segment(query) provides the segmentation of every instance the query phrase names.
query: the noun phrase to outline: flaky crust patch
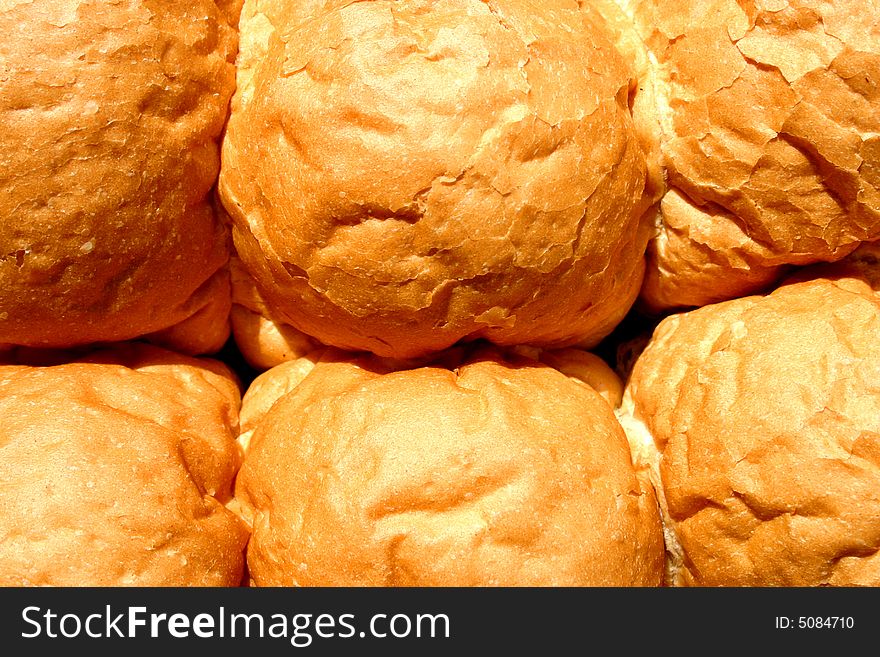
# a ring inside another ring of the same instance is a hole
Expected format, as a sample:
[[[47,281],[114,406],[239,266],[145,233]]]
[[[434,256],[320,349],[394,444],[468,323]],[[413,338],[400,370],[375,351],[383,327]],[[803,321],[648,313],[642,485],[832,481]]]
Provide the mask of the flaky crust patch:
[[[642,297],[647,307],[655,310],[708,304],[758,291],[785,275],[788,266],[841,259],[863,242],[880,239],[880,10],[873,0],[817,1],[807,0],[742,2],[718,0],[706,3],[683,3],[676,0],[618,0],[633,21],[653,64],[649,79],[670,190],[663,202],[660,232],[649,248],[649,265]]]

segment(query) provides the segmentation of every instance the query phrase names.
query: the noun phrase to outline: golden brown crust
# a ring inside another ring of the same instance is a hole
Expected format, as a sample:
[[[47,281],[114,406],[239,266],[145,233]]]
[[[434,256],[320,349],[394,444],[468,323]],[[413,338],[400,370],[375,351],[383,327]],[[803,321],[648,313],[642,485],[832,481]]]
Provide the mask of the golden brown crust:
[[[322,352],[316,352],[310,357],[301,357],[295,360],[286,361],[268,370],[255,378],[249,386],[242,401],[242,410],[240,418],[240,429],[243,434],[255,429],[274,404],[278,400],[297,387],[313,369],[316,363],[322,356]]]
[[[234,221],[235,248],[280,320],[335,346],[408,359],[441,349],[463,338],[483,337],[500,344],[592,345],[609,332],[628,310],[641,284],[648,227],[639,222],[650,200],[646,159],[628,105],[632,76],[594,12],[580,11],[575,2],[445,0],[432,3],[328,3],[304,23],[297,4],[253,0],[243,10],[239,84],[224,145],[220,194]]]
[[[0,343],[52,347],[120,340],[168,329],[214,303],[207,295],[227,295],[218,305],[228,304],[228,285],[213,279],[228,259],[228,231],[212,210],[209,194],[219,172],[219,140],[234,87],[234,59],[237,48],[237,33],[227,22],[236,14],[234,3],[224,3],[224,14],[209,0],[159,2],[151,0],[56,2],[41,1],[5,3],[0,11],[0,31],[5,35],[0,51],[7,73],[0,83],[0,255]],[[189,332],[179,348],[200,352],[218,344],[216,335],[202,343]]]
[[[233,256],[230,262],[230,267],[232,274],[232,307],[230,316],[232,333],[236,343],[243,356],[250,366],[258,370],[267,370],[285,362],[294,361],[324,347],[320,343],[293,327],[276,318],[249,274],[245,271],[237,257]]]
[[[656,97],[661,91],[661,86],[657,79],[657,71],[649,51],[629,13],[615,0],[578,0],[582,10],[593,15],[594,19],[605,23],[616,47],[632,71],[633,81],[629,90],[629,104],[631,108],[635,129],[647,159],[649,198],[658,202],[666,188],[665,175],[661,161],[661,135],[658,129],[657,108],[662,101]],[[651,214],[657,224],[657,209],[651,209]]]
[[[291,392],[279,399],[258,423],[236,485],[236,498],[255,531],[247,553],[250,572],[256,585],[659,585],[663,572],[662,538],[654,493],[635,476],[625,438],[607,403],[590,388],[532,360],[507,362],[487,352],[454,371],[435,367],[389,372],[378,359],[322,360]]]
[[[542,351],[538,357],[540,361],[550,366],[573,379],[581,381],[590,387],[606,400],[612,409],[617,408],[620,404],[623,392],[623,386],[621,380],[608,364],[597,355],[578,349],[569,348],[567,349]]]
[[[785,273],[783,266],[839,260],[863,242],[880,239],[880,14],[871,0],[846,0],[842,2],[743,2],[716,0],[710,3],[682,3],[675,0],[623,0],[654,60],[653,78],[658,84],[656,116],[662,135],[663,161],[674,196],[664,201],[662,231],[653,246],[642,299],[652,309],[702,305],[756,291]]]
[[[185,307],[196,309],[189,313],[186,319],[165,329],[143,336],[151,343],[189,355],[212,354],[220,351],[231,335],[231,325],[230,316],[232,308],[229,268],[225,266],[219,270],[194,293],[188,299]]]
[[[639,304],[640,310],[650,313],[661,313],[665,310],[684,305],[701,306],[751,294],[774,283],[785,270],[782,265],[765,265],[755,254],[770,255],[769,251],[756,244],[731,213],[718,206],[697,206],[677,189],[671,189],[661,201],[662,227],[657,236],[649,244],[647,252],[647,269]]]
[[[674,575],[677,584],[759,586],[880,585],[880,396],[877,383],[880,366],[880,288],[875,256],[860,252],[858,259],[814,269],[825,277],[786,284],[765,297],[749,297],[710,306],[663,320],[635,367],[626,393],[635,402],[635,417],[645,423],[662,455],[660,464],[667,518],[682,549],[681,569]],[[873,266],[873,283],[861,273]]]
[[[222,505],[230,500],[232,481],[241,457],[233,438],[238,425],[239,390],[228,369],[219,363],[190,359],[147,345],[127,345],[112,351],[97,352],[80,361],[51,367],[0,366],[0,480],[4,481],[0,498],[4,512],[0,518],[0,586],[235,586],[241,582],[247,533],[241,522]]]

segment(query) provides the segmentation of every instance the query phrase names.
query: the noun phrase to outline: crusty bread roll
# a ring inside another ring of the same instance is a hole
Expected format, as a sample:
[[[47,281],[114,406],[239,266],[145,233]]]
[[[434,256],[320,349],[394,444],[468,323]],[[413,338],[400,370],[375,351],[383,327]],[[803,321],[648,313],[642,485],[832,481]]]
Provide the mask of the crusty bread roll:
[[[714,0],[702,3],[673,0],[619,0],[644,44],[651,62],[640,86],[647,90],[655,106],[670,189],[661,202],[662,220],[659,234],[649,248],[649,264],[642,297],[646,308],[653,310],[702,305],[755,292],[784,276],[790,265],[839,260],[865,241],[880,240],[880,5],[874,0],[843,0],[834,2]]]
[[[659,450],[659,475],[674,584],[709,586],[880,586],[880,272],[876,250],[859,252],[858,259],[816,268],[821,276],[784,285],[767,296],[754,296],[709,306],[665,319],[637,363],[626,391],[625,408],[635,417],[623,422],[644,466]]]
[[[485,338],[498,344],[595,345],[627,312],[641,284],[649,226],[640,220],[655,194],[644,141],[628,106],[635,76],[613,47],[600,16],[570,0],[536,3],[523,0],[412,2],[292,2],[288,0],[249,0],[243,8],[237,90],[223,148],[220,194],[234,221],[235,247],[276,317],[327,344],[399,358],[420,357],[464,339]]]
[[[121,340],[157,332],[157,341],[191,353],[217,351],[229,335],[228,230],[213,211],[209,194],[219,172],[219,140],[235,85],[234,60],[238,45],[234,26],[240,2],[193,0],[103,2],[84,0],[38,0],[0,5],[0,31],[4,36],[0,52],[0,218],[0,344],[63,348],[80,344]],[[169,328],[193,318],[194,326]]]
[[[0,539],[0,586],[237,586],[242,580],[247,529],[223,504],[231,499],[232,481],[241,459],[234,437],[238,425],[239,389],[229,370],[217,362],[190,359],[147,345],[130,345],[96,353],[80,361],[51,367],[0,366]]]
[[[330,350],[319,362],[294,361],[264,373],[245,397],[244,409],[252,435],[236,485],[236,500],[254,530],[248,549],[249,571],[255,585],[353,586],[592,585],[624,586],[659,585],[663,576],[663,543],[656,499],[650,486],[635,475],[626,439],[607,402],[588,386],[534,360],[488,352],[473,356],[454,370],[434,366],[389,372],[383,359],[349,358]]]

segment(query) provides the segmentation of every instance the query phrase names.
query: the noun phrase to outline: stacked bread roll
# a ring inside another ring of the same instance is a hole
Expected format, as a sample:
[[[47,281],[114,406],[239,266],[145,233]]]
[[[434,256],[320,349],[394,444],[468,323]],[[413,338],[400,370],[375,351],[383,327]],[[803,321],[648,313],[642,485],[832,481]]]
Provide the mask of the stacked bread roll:
[[[755,586],[880,585],[880,246],[880,8],[874,2],[603,0],[169,1],[37,0],[0,7],[6,41],[0,55],[0,429],[7,473],[0,495],[0,560],[6,585],[263,586]]]

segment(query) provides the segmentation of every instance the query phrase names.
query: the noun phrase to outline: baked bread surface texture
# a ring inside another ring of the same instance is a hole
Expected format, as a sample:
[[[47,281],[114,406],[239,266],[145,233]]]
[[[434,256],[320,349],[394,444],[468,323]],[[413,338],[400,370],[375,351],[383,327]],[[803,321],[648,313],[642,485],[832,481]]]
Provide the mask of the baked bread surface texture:
[[[254,529],[248,552],[249,572],[258,586],[554,586],[657,586],[663,578],[663,541],[654,489],[635,474],[626,439],[607,401],[587,385],[535,361],[484,353],[451,370],[432,366],[393,372],[379,359],[352,359],[330,352],[315,364],[300,359],[262,374],[259,390],[247,395],[244,410],[251,436],[236,488],[236,501]]]
[[[636,419],[643,423],[659,459],[660,494],[668,531],[670,553],[677,556],[672,575],[675,584],[709,586],[763,586],[880,585],[880,340],[880,279],[876,248],[853,260],[815,268],[812,279],[792,282],[763,297],[754,296],[713,305],[663,320],[635,366],[626,394]]]
[[[662,201],[659,234],[649,247],[649,264],[641,300],[651,310],[703,305],[761,291],[787,274],[791,266],[842,259],[862,243],[880,239],[880,5],[874,0],[809,1],[793,0],[682,2],[675,0],[620,1],[652,64],[641,78],[640,88],[648,90],[655,109],[669,189]]]
[[[45,367],[10,365],[0,367],[0,586],[238,586],[243,577],[247,528],[225,505],[231,499],[233,479],[242,458],[235,440],[238,429],[239,391],[232,373],[220,363],[183,357],[155,347],[130,345],[99,352],[77,362]]]
[[[616,51],[600,16],[571,2],[476,1],[291,3],[245,2],[241,24],[242,51],[238,61],[238,87],[224,145],[219,192],[234,222],[235,247],[276,318],[330,345],[400,358],[423,356],[464,339],[484,338],[499,344],[592,345],[605,336],[629,309],[641,284],[649,227],[642,220],[653,194],[646,155],[628,103],[635,75]]]
[[[228,229],[216,215],[209,194],[219,174],[219,141],[235,86],[236,2],[224,2],[221,9],[209,0],[132,0],[109,2],[81,0],[36,0],[32,2],[4,2],[0,8],[0,125],[0,339],[0,344],[63,348],[82,344],[123,340],[165,330],[194,317],[199,327],[158,336],[160,341],[184,352],[203,353],[220,349],[229,332]]]

